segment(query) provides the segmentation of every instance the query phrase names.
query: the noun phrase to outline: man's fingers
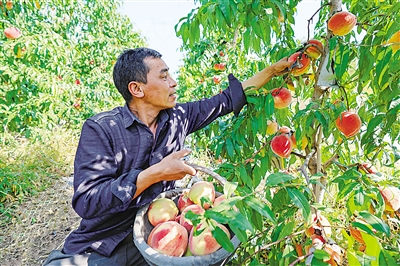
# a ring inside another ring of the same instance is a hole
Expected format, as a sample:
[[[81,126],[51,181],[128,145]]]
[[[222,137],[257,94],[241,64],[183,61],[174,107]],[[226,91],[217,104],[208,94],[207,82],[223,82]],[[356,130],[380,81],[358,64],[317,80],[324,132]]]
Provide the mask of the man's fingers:
[[[195,176],[197,172],[194,168],[186,164],[185,165],[185,172],[190,175],[193,176]]]

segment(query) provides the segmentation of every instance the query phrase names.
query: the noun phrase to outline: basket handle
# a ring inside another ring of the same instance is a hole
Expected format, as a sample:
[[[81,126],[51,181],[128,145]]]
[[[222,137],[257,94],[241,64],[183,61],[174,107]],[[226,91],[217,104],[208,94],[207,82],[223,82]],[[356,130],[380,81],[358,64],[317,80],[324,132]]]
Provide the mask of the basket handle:
[[[187,166],[188,165],[192,167],[196,170],[203,172],[210,175],[211,176],[223,186],[224,186],[227,181],[225,178],[216,173],[210,169],[196,164],[187,162]]]

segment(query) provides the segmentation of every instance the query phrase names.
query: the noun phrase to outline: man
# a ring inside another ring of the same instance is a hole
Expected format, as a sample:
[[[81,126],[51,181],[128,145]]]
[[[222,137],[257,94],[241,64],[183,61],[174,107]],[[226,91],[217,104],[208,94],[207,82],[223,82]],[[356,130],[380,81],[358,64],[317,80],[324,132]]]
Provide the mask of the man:
[[[233,111],[237,115],[247,102],[242,88],[260,88],[276,75],[281,75],[291,64],[284,59],[266,68],[242,83],[229,74],[229,87],[220,94],[201,101],[177,104],[176,83],[169,74],[167,65],[161,58],[161,54],[149,48],[128,49],[120,55],[114,67],[113,77],[115,85],[126,101],[126,105],[94,116],[86,121],[83,125],[74,165],[74,193],[72,201],[73,208],[82,218],[80,226],[67,237],[62,251],[53,251],[43,265],[147,265],[132,241],[132,225],[138,209],[151,201],[162,192],[175,188],[173,183],[188,174],[195,175],[196,171],[180,159],[189,154],[191,150],[183,149],[186,136],[204,127],[216,119]]]

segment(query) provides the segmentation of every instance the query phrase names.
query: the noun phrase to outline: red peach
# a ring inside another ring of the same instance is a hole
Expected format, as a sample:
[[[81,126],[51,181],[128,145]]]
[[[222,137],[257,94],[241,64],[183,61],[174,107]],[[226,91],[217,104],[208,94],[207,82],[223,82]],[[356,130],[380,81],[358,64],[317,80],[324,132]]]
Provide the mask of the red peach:
[[[291,73],[295,76],[299,76],[305,73],[309,70],[311,61],[307,54],[301,52],[297,52],[288,57],[288,62],[294,63],[293,64],[297,62],[298,65],[292,68]]]
[[[179,222],[181,225],[187,229],[188,233],[190,232],[193,226],[192,221],[185,217],[185,214],[189,211],[191,211],[195,213],[200,215],[204,214],[205,210],[201,207],[199,205],[193,204],[194,205],[187,206],[187,207],[183,209],[182,213],[181,213]]]
[[[177,206],[180,212],[182,212],[186,207],[194,204],[189,198],[188,193],[189,195],[189,189],[185,189],[179,197],[177,202]]]
[[[195,236],[194,233],[195,228],[193,227],[189,237],[189,248],[193,255],[199,256],[209,254],[214,252],[218,250],[221,246],[217,241],[212,235],[211,229],[206,223],[202,223],[197,226],[197,230],[203,230],[199,235]],[[224,225],[216,223],[218,227],[220,227],[227,235],[230,239],[230,234],[228,229]]]
[[[362,123],[360,118],[357,113],[356,113],[352,111],[344,111],[336,120],[336,125],[339,130],[348,138],[353,136],[357,134],[359,132]]]
[[[20,37],[21,37],[22,33],[18,28],[14,27],[9,27],[4,30],[4,35],[9,39],[16,39]]]
[[[197,182],[190,188],[189,193],[189,199],[196,204],[206,209],[210,208],[211,205],[215,198],[215,190],[214,185],[210,182],[204,181],[201,181]],[[205,201],[203,203],[201,202],[202,197]]]
[[[168,221],[163,223],[158,224],[150,233],[148,239],[148,245],[159,252],[167,255],[180,257],[186,253],[188,242],[188,233],[186,229],[178,223],[174,221]]]
[[[351,32],[354,26],[356,25],[357,21],[357,17],[353,14],[349,12],[345,11],[335,13],[329,20],[328,23],[328,28],[333,34],[338,36],[342,36],[346,35]]]
[[[178,215],[179,211],[174,201],[168,198],[159,198],[152,202],[149,207],[147,213],[149,222],[154,226],[164,222],[169,221],[175,220],[176,216]]]
[[[219,84],[221,81],[221,77],[217,76],[215,76],[214,75],[213,80],[215,84]]]
[[[379,188],[381,194],[385,202],[385,210],[388,211],[396,211],[400,209],[400,189],[396,187],[392,186],[388,186],[384,188]]]
[[[278,156],[283,158],[287,158],[290,156],[292,149],[292,142],[290,138],[285,134],[281,134],[274,137],[271,141],[270,145],[273,152]]]
[[[276,88],[271,91],[271,95],[273,96],[274,100],[274,107],[278,109],[280,109],[288,107],[292,101],[292,96],[290,92],[287,88],[282,87],[280,88]]]
[[[320,57],[322,53],[319,51],[324,49],[323,45],[321,41],[314,39],[312,39],[308,41],[307,44],[311,44],[317,46],[317,47],[311,46],[306,49],[305,52],[310,58],[316,59]],[[318,47],[320,48],[320,50],[317,48]]]

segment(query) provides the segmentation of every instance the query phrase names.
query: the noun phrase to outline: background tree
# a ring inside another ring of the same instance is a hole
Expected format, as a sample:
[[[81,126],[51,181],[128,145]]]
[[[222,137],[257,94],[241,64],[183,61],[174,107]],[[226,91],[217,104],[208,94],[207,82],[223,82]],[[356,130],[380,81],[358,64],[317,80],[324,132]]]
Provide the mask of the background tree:
[[[3,209],[3,204],[44,189],[54,176],[68,176],[71,172],[77,139],[83,121],[91,115],[123,103],[112,81],[112,68],[117,56],[121,53],[123,49],[145,45],[143,38],[133,30],[132,25],[128,18],[119,14],[117,9],[121,5],[121,1],[59,1],[55,0],[43,1],[10,1],[0,0],[0,148],[2,152],[0,156],[0,210],[6,223],[12,212],[7,208]]]
[[[255,264],[284,265],[300,263],[319,265],[330,263],[360,265],[367,261],[372,265],[392,265],[400,262],[397,245],[400,244],[398,206],[388,208],[387,193],[382,191],[386,186],[397,190],[389,197],[397,202],[400,198],[398,191],[400,174],[399,165],[398,143],[400,127],[398,116],[400,106],[399,89],[399,14],[400,4],[395,1],[377,1],[372,7],[370,1],[322,1],[321,6],[311,18],[303,18],[315,26],[313,33],[308,26],[308,39],[303,43],[295,39],[293,28],[296,9],[300,1],[275,1],[215,0],[210,1],[197,1],[200,5],[176,25],[177,35],[182,37],[184,44],[182,48],[187,57],[178,77],[181,95],[185,100],[198,99],[216,93],[227,85],[224,79],[231,72],[242,80],[281,58],[299,52],[307,57],[297,62],[307,70],[308,59],[311,65],[308,71],[300,74],[298,68],[291,69],[291,73],[280,78],[275,78],[257,93],[250,90],[246,92],[249,103],[238,117],[226,117],[198,132],[192,139],[193,148],[200,154],[206,153],[214,160],[212,165],[218,173],[228,178],[236,188],[235,192],[241,212],[252,225],[252,230],[237,221],[243,218],[238,216],[230,225],[243,241],[232,264]],[[288,88],[293,98],[288,108],[277,108],[275,88]],[[350,20],[347,25],[328,21],[340,11],[349,11]],[[350,111],[360,118],[359,122],[346,122],[345,111]],[[286,144],[273,139],[282,133],[290,139]],[[293,150],[287,156],[282,153],[285,145]],[[313,57],[308,48],[314,48],[318,57]],[[320,41],[323,46],[318,48],[312,39]],[[353,22],[348,33],[342,33]],[[256,200],[257,204],[249,203],[249,199]],[[279,147],[273,151],[271,144]],[[260,183],[267,187],[260,190]],[[274,131],[274,121],[278,126]]]
[[[120,1],[20,1],[0,1],[0,8],[1,13],[0,22],[1,37],[0,58],[0,116],[2,125],[0,132],[9,131],[23,133],[28,136],[31,127],[45,127],[50,129],[57,125],[64,125],[68,127],[80,127],[82,120],[98,112],[115,106],[115,102],[120,102],[120,95],[114,87],[111,75],[112,67],[117,55],[126,47],[144,46],[144,40],[133,30],[132,25],[127,17],[121,16],[117,11]],[[15,28],[21,33],[17,39],[2,33],[7,30]]]

